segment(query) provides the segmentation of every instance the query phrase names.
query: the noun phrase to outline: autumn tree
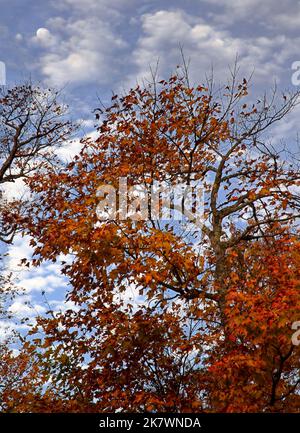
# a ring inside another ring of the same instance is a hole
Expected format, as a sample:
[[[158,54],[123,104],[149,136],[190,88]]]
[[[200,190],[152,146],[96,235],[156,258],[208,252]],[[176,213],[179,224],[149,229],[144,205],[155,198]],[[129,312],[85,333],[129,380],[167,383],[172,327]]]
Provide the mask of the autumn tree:
[[[124,96],[113,96],[111,107],[96,109],[98,138],[84,140],[83,150],[69,165],[58,172],[50,171],[28,179],[28,184],[36,198],[30,210],[30,217],[23,219],[24,230],[31,235],[35,254],[33,265],[37,266],[45,260],[55,260],[62,254],[68,257],[61,267],[71,284],[66,299],[73,302],[74,308],[39,319],[32,336],[41,374],[51,377],[51,390],[64,404],[65,411],[148,411],[205,411],[212,412],[299,411],[299,350],[291,342],[291,323],[299,318],[299,243],[297,221],[299,216],[296,193],[299,183],[299,172],[266,139],[265,132],[289,113],[298,102],[298,94],[284,95],[281,101],[275,92],[252,104],[246,78],[239,84],[234,76],[229,84],[217,92],[213,85],[192,86],[186,74],[178,76],[133,89]],[[120,199],[119,179],[126,178],[129,187],[138,184],[149,196],[156,181],[172,189],[174,184],[197,185],[203,189],[204,197],[201,224],[184,216],[181,221],[153,217],[150,204],[146,220],[139,218],[141,209],[136,209],[136,218],[121,218],[119,206],[114,217],[99,221],[98,204],[105,198],[97,193],[98,186],[109,185],[118,190],[115,198]],[[139,297],[138,306],[127,298],[128,290],[134,290]]]
[[[59,92],[29,84],[18,85],[10,89],[1,88],[0,97],[0,181],[1,189],[0,238],[1,242],[11,243],[17,228],[14,212],[22,212],[23,201],[17,200],[8,202],[3,196],[7,185],[14,182],[18,179],[24,179],[40,170],[55,161],[55,155],[57,147],[69,139],[72,128],[71,122],[66,117],[66,106],[59,102]]]
[[[18,180],[23,180],[59,163],[56,154],[57,148],[69,139],[74,128],[66,116],[66,105],[59,102],[59,92],[37,86],[30,83],[8,88],[1,86],[0,95],[0,241],[1,245],[0,266],[0,318],[2,324],[11,319],[9,312],[8,305],[12,298],[18,293],[10,274],[5,265],[5,245],[12,243],[15,235],[19,228],[18,220],[25,212],[29,197],[19,194],[18,198],[8,199],[6,193],[7,187]],[[17,336],[7,334],[7,336],[1,335],[0,352],[0,403],[1,411],[21,411],[24,398],[37,392],[37,382],[33,380],[34,374],[33,364],[28,355],[21,351],[17,356],[12,348]]]
[[[0,92],[0,241],[1,245],[0,266],[0,310],[7,297],[13,294],[13,285],[10,280],[10,276],[5,270],[4,258],[5,244],[11,244],[18,229],[18,219],[25,211],[29,199],[29,195],[18,193],[19,197],[9,198],[6,193],[7,188],[10,184],[23,180],[59,163],[56,153],[58,147],[71,137],[74,127],[66,116],[67,106],[59,101],[59,92],[49,89],[44,89],[31,83],[27,83],[10,88],[1,87]],[[22,191],[22,182],[17,185]],[[9,285],[10,289],[6,290]]]

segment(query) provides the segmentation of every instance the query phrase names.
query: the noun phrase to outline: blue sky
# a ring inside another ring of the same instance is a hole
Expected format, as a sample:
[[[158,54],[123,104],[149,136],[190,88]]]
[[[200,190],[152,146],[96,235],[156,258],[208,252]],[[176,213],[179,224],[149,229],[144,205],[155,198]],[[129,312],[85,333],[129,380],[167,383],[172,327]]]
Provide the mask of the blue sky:
[[[16,0],[0,0],[0,60],[6,63],[8,85],[21,82],[30,78],[47,86],[62,88],[75,119],[84,119],[87,131],[93,123],[92,109],[97,106],[99,96],[104,102],[109,100],[112,92],[120,92],[149,76],[149,66],[154,67],[159,59],[159,73],[163,76],[169,75],[180,61],[179,45],[183,46],[186,58],[190,60],[190,72],[193,81],[202,82],[213,65],[216,81],[224,81],[228,75],[228,69],[238,55],[242,76],[248,76],[254,70],[253,85],[257,94],[270,88],[276,80],[280,90],[290,89],[299,90],[292,82],[292,63],[300,59],[300,2],[295,0],[188,0],[178,1],[114,0],[62,0],[58,1]],[[59,266],[55,264],[46,264],[39,269],[27,271],[18,266],[19,260],[30,253],[27,241],[18,237],[10,250],[9,267],[17,272],[20,287],[25,287],[26,293],[14,302],[11,310],[20,315],[28,313],[27,300],[35,307],[30,313],[43,312],[45,308],[40,292],[44,289],[53,308],[60,308],[67,282],[59,275]],[[274,129],[274,140],[295,140],[300,110],[296,109],[290,117]],[[11,186],[11,192],[16,193],[21,184]],[[66,148],[62,155],[66,156],[70,150]]]
[[[1,11],[0,26],[0,57],[7,64],[8,83],[26,79],[30,76],[49,85],[66,88],[81,115],[89,116],[90,110],[97,102],[97,94],[106,99],[112,92],[131,85],[149,73],[149,65],[154,65],[159,57],[161,73],[170,73],[180,60],[179,44],[183,45],[186,57],[191,59],[191,72],[194,79],[201,80],[213,63],[216,76],[222,79],[235,56],[239,55],[242,70],[249,74],[255,67],[255,81],[263,86],[275,79],[285,87],[291,84],[291,63],[300,57],[299,49],[300,3],[294,0],[277,1],[273,0],[176,0],[146,1],[142,0],[74,0],[49,1],[25,0],[0,0]]]

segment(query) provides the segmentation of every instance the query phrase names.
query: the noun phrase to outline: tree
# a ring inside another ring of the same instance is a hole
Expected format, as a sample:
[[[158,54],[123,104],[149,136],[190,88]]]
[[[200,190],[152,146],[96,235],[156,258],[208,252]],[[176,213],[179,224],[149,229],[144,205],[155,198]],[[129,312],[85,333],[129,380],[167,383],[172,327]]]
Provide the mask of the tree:
[[[58,101],[59,92],[29,84],[16,86],[7,90],[2,89],[0,95],[0,174],[1,196],[5,189],[5,185],[20,179],[24,179],[51,164],[55,162],[55,149],[69,138],[72,130],[71,122],[65,118],[66,107]],[[23,205],[22,200],[8,201],[1,197],[0,232],[0,241],[7,243],[11,243],[17,229],[15,214],[21,213]]]
[[[8,184],[41,173],[47,168],[57,165],[58,161],[56,154],[57,148],[69,138],[74,128],[69,120],[65,117],[67,107],[59,103],[59,93],[51,90],[29,84],[19,85],[7,90],[1,87],[0,96],[0,199],[1,203],[0,212],[0,242],[6,244],[11,244],[16,233],[19,229],[18,220],[25,213],[25,209],[28,204],[28,197],[10,200],[5,197],[5,191]],[[35,370],[29,355],[22,351],[17,355],[12,349],[16,336],[8,336],[5,340],[1,335],[0,352],[0,399],[1,411],[23,411],[25,399],[27,409],[29,409],[28,400],[30,395],[35,395],[37,405],[37,398],[39,386],[34,374]],[[3,264],[4,248],[2,244],[0,259],[0,314],[1,322],[11,318],[8,309],[8,303],[18,292],[10,276]]]
[[[281,119],[297,104],[299,94],[284,96],[279,107],[275,107],[275,94],[254,104],[249,101],[247,79],[238,84],[235,79],[218,94],[212,86],[191,86],[187,76],[174,75],[169,79],[133,89],[125,96],[113,96],[112,107],[95,110],[100,123],[97,140],[85,139],[82,152],[65,168],[58,172],[50,171],[28,179],[28,184],[36,197],[28,217],[22,220],[24,230],[32,236],[31,244],[35,249],[34,266],[45,260],[56,260],[61,253],[71,257],[61,270],[69,278],[71,286],[66,298],[74,303],[74,308],[62,313],[39,318],[34,342],[41,373],[51,378],[51,390],[64,405],[65,411],[112,411],[118,409],[129,411],[157,410],[162,411],[297,411],[299,407],[299,351],[291,342],[291,325],[299,316],[299,244],[297,222],[299,216],[295,191],[299,185],[299,173],[265,139],[264,132]],[[188,186],[196,183],[204,188],[204,210],[201,225],[184,216],[183,221],[154,219],[148,202],[148,219],[119,218],[120,213],[99,222],[99,185],[118,187],[120,177],[126,177],[129,187],[137,184],[143,187],[144,197],[151,194],[151,188],[157,181],[170,188],[175,183]],[[121,296],[129,286],[137,290],[144,302],[138,309]]]

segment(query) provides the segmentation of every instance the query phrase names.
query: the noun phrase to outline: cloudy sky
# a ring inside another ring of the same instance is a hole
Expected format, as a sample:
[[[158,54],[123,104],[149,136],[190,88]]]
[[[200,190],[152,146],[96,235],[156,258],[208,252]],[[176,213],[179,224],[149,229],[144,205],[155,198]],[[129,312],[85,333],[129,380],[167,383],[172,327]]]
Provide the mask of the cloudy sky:
[[[213,67],[216,80],[223,81],[228,75],[228,69],[238,55],[242,76],[249,76],[254,70],[253,85],[257,93],[270,89],[275,80],[280,90],[299,90],[298,82],[292,82],[292,64],[300,60],[300,2],[294,0],[90,0],[0,0],[0,60],[6,63],[8,86],[31,78],[47,86],[62,88],[76,119],[84,119],[87,126],[92,124],[91,110],[96,107],[98,96],[104,101],[109,100],[111,94],[128,88],[149,75],[149,66],[154,67],[159,59],[159,73],[163,76],[169,75],[180,61],[180,45],[190,62],[190,73],[194,81],[203,82],[205,75]],[[44,289],[53,308],[60,307],[66,283],[59,275],[58,265],[48,264],[39,269],[28,272],[18,267],[18,261],[29,253],[29,247],[23,239],[17,239],[11,250],[9,264],[12,269],[18,269],[19,285],[26,288],[26,293],[12,305],[11,310],[21,315],[28,312],[27,300],[33,305],[35,312],[42,312],[46,308],[40,292]],[[289,118],[275,130],[276,139],[293,140],[296,133],[300,112],[298,108]]]
[[[129,86],[148,74],[150,65],[154,65],[159,58],[160,73],[170,73],[180,61],[179,45],[183,46],[186,57],[191,59],[191,72],[194,78],[201,81],[213,64],[216,76],[223,78],[238,54],[242,70],[249,74],[255,69],[255,81],[261,84],[272,83],[275,79],[285,87],[291,84],[291,64],[299,59],[300,33],[300,2],[293,0],[184,0],[50,0],[0,0],[1,11],[0,26],[0,57],[6,64],[9,83],[32,77],[53,86],[64,87],[74,97],[82,114],[95,103],[97,93],[104,99],[113,90]]]

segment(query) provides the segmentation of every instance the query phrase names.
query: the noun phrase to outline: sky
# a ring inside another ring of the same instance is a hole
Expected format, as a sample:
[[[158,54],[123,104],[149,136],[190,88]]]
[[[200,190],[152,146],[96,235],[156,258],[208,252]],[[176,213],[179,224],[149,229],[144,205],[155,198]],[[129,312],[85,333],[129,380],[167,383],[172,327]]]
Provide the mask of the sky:
[[[158,72],[161,77],[168,77],[181,61],[180,46],[190,64],[190,74],[193,82],[202,83],[213,67],[215,80],[222,83],[229,75],[229,70],[238,55],[241,76],[248,76],[253,73],[252,84],[255,93],[262,93],[271,88],[276,80],[279,91],[299,91],[300,49],[300,1],[292,0],[161,0],[157,1],[135,0],[0,0],[0,60],[6,64],[7,85],[11,86],[30,79],[43,85],[62,89],[74,119],[83,121],[88,134],[93,123],[92,110],[98,106],[99,98],[105,103],[109,101],[113,92],[122,92],[149,76],[150,67],[155,68],[158,61]],[[14,245],[10,247],[7,265],[17,276],[17,284],[25,289],[24,293],[16,299],[10,308],[19,317],[46,312],[44,292],[52,308],[56,309],[63,308],[63,300],[67,282],[59,273],[59,264],[46,264],[35,270],[26,270],[19,265],[19,260],[31,254],[27,239],[17,237]],[[274,140],[295,140],[300,116],[298,107],[288,118],[273,130]],[[62,149],[62,157],[68,157],[80,148],[76,144],[71,148]],[[16,184],[10,187],[14,195],[23,186]],[[6,325],[0,322],[0,336]]]
[[[193,0],[161,0],[157,1],[135,0],[65,0],[56,1],[18,0],[0,0],[1,11],[0,26],[0,59],[6,63],[8,82],[12,83],[32,77],[49,85],[64,88],[73,97],[81,116],[90,116],[90,110],[97,102],[97,95],[104,99],[109,97],[113,91],[129,87],[149,74],[149,65],[154,66],[159,58],[160,73],[170,74],[180,61],[179,45],[183,46],[186,57],[191,59],[191,72],[193,79],[201,81],[213,64],[216,77],[221,79],[228,74],[228,66],[233,64],[235,57],[239,55],[241,68],[246,75],[255,70],[255,82],[264,85],[275,80],[285,87],[291,85],[291,64],[299,59],[300,34],[298,30],[300,23],[300,2],[293,0]]]

